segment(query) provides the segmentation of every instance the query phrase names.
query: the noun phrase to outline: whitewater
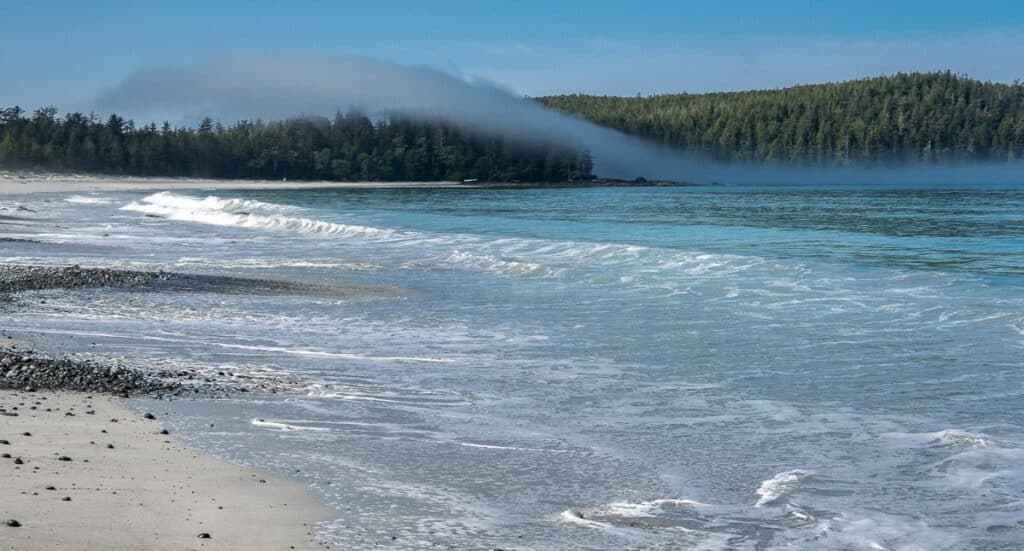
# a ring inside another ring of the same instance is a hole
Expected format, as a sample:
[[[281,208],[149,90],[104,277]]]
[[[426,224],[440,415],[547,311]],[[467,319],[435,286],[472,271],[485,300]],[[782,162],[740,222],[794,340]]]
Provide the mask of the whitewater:
[[[272,296],[94,290],[33,292],[0,322],[0,329],[61,351],[149,369],[194,368],[211,376],[246,376],[288,381],[286,393],[134,404],[141,409],[168,411],[172,431],[197,448],[294,478],[338,511],[337,518],[314,526],[318,537],[349,549],[426,547],[560,549],[683,548],[720,549],[1014,549],[1024,536],[1024,187],[981,183],[957,188],[925,185],[547,189],[390,188],[67,192],[4,197],[2,208],[27,205],[32,224],[0,226],[1,243],[4,263],[125,267],[380,287],[390,291],[366,296]]]

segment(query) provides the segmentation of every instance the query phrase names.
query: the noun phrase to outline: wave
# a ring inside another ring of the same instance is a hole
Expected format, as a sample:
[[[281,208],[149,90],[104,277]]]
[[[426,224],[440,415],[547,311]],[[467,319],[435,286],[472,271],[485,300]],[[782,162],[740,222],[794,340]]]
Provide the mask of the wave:
[[[706,509],[712,505],[688,499],[664,498],[647,501],[633,502],[616,502],[610,503],[594,511],[603,515],[630,518],[654,518],[669,508]]]
[[[878,512],[868,516],[842,513],[832,518],[820,520],[811,532],[776,548],[807,548],[845,550],[877,550],[900,549],[908,550],[927,549],[941,550],[967,548],[956,534],[930,525],[923,520],[901,518]]]
[[[409,363],[407,362],[428,363],[456,363],[457,359],[449,358],[422,357],[412,356],[385,356],[355,353],[331,352],[296,348],[263,346],[211,342],[210,345],[226,348],[288,354],[292,355],[320,357],[367,361]]]
[[[429,232],[344,223],[300,216],[305,208],[243,199],[226,199],[214,196],[201,198],[160,191],[123,206],[121,210],[141,213],[171,220],[238,228],[287,232],[303,235],[332,236],[372,246],[384,245],[414,256],[399,263],[402,268],[435,270],[468,269],[512,277],[564,278],[570,276],[598,284],[612,284],[684,295],[688,290],[678,288],[670,279],[702,280],[734,276],[752,269],[796,275],[804,269],[800,266],[781,266],[760,257],[656,247],[635,244],[519,237],[499,237],[470,234]],[[329,262],[317,262],[305,267],[331,267]],[[733,299],[742,294],[737,290],[725,298]]]
[[[483,254],[476,254],[469,252],[457,250],[439,259],[441,265],[449,264],[469,267],[504,275],[538,275],[542,277],[559,277],[567,271],[563,268],[554,268],[538,263],[503,259],[495,255]]]
[[[112,201],[105,199],[97,197],[93,197],[78,195],[72,195],[65,199],[65,202],[77,204],[111,204]]]
[[[329,431],[330,429],[323,427],[317,427],[297,425],[287,423],[278,421],[273,421],[257,418],[251,420],[250,424],[255,427],[272,429],[282,431],[309,431],[320,432]]]
[[[980,447],[988,447],[992,445],[992,441],[984,436],[978,435],[965,431],[954,429],[947,429],[939,432],[924,435],[931,438],[929,443],[935,445],[950,445]]]
[[[397,237],[397,233],[391,230],[355,225],[344,224],[282,214],[299,210],[295,207],[242,199],[223,199],[210,195],[203,199],[166,192],[159,192],[123,206],[120,210],[138,212],[172,220],[202,223],[210,225],[257,229],[287,230],[302,234],[316,234],[339,235],[349,237]]]
[[[522,451],[544,453],[562,454],[563,453],[572,453],[574,450],[564,449],[557,449],[537,448],[506,446],[483,444],[464,442],[453,442],[461,446],[483,449],[506,451]]]
[[[225,268],[267,269],[288,268],[328,268],[344,271],[374,271],[382,269],[380,265],[368,263],[360,263],[342,262],[329,259],[297,259],[275,258],[231,258],[221,259],[201,257],[182,257],[172,263],[176,266],[195,266]]]
[[[665,498],[638,502],[613,502],[591,509],[586,509],[573,507],[562,511],[556,519],[560,522],[601,531],[608,534],[640,543],[652,543],[660,539],[659,534],[667,525],[682,530],[688,535],[700,541],[692,541],[694,547],[704,548],[715,539],[730,539],[731,535],[712,530],[722,526],[704,526],[703,514],[711,505],[688,499]],[[701,529],[684,528],[675,521],[668,520],[671,516],[682,514],[687,520],[688,525],[700,525]]]
[[[652,535],[642,530],[634,528],[618,526],[613,523],[590,519],[582,511],[575,509],[567,509],[558,516],[559,521],[565,523],[584,527],[597,530],[628,539],[643,541],[650,539]]]
[[[959,429],[945,429],[940,431],[932,432],[910,433],[887,433],[882,435],[891,438],[895,438],[904,439],[919,443],[935,446],[987,447],[993,446],[993,441],[989,438],[983,435],[973,433]]]
[[[801,482],[814,474],[814,472],[800,469],[796,469],[774,475],[773,477],[762,482],[760,486],[755,492],[760,497],[754,506],[760,507],[777,503],[792,492]]]

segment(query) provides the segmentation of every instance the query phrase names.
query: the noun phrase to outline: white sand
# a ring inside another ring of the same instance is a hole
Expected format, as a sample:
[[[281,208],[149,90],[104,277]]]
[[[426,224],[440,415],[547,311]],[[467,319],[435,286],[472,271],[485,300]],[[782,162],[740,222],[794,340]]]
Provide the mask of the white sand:
[[[246,469],[191,450],[176,442],[172,436],[161,435],[159,421],[151,421],[120,406],[114,398],[76,393],[0,391],[0,407],[19,416],[0,415],[0,438],[10,441],[9,445],[0,444],[0,454],[9,453],[12,458],[0,458],[0,550],[25,551],[43,550],[188,549],[229,550],[322,549],[309,534],[313,522],[329,517],[330,512],[311,498],[303,487],[258,471]],[[8,519],[18,519],[22,527],[7,527]],[[199,533],[210,533],[211,539],[199,539]],[[70,457],[71,461],[58,460],[63,455]],[[19,456],[25,464],[14,464]]]
[[[285,189],[361,188],[453,187],[462,185],[454,182],[340,182],[320,181],[314,182],[243,180],[225,180],[178,178],[154,178],[78,175],[43,175],[0,172],[0,195],[58,192],[121,191],[148,191],[194,189]]]

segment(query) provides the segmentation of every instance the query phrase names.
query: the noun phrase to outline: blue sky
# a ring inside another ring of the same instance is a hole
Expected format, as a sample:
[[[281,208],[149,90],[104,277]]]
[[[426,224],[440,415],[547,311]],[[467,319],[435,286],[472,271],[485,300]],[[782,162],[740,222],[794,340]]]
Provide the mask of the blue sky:
[[[882,1],[631,1],[387,1],[362,2],[292,1],[16,1],[4,1],[0,37],[0,105],[19,103],[30,107],[53,103],[66,108],[85,109],[96,96],[137,70],[194,63],[217,57],[274,53],[358,54],[411,65],[435,67],[466,78],[483,78],[523,94],[581,92],[621,95],[757,88],[853,78],[905,70],[951,69],[985,79],[1007,81],[1024,77],[1024,2]]]

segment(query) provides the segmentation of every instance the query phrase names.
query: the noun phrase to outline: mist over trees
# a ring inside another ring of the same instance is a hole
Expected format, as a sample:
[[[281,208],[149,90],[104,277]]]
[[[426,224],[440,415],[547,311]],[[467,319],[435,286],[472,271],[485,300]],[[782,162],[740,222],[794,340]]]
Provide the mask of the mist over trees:
[[[375,122],[361,113],[336,114],[335,118],[304,118],[277,122],[243,121],[227,126],[206,118],[196,128],[149,124],[141,127],[115,114],[103,119],[75,112],[60,117],[55,107],[40,108],[29,116],[16,106],[0,110],[0,168],[153,176],[354,181],[454,181],[470,179],[489,181],[557,182],[591,178],[592,163],[589,154],[565,148],[543,147],[485,136],[448,125],[418,122],[397,116]]]
[[[0,110],[0,168],[151,176],[356,181],[456,181],[460,180],[550,182],[590,179],[593,163],[588,152],[533,144],[524,140],[492,137],[449,124],[422,122],[399,116],[376,120],[359,113],[338,114],[333,118],[303,118],[276,122],[242,121],[227,126],[207,118],[194,127],[149,124],[142,126],[115,114],[102,119],[77,112],[59,116],[56,107],[41,108],[29,114],[16,106]],[[802,166],[867,166],[893,163],[1002,162],[1024,159],[1024,85],[982,82],[948,72],[903,74],[852,81],[763,91],[624,97],[569,95],[534,98],[540,103],[625,132],[714,160]]]
[[[777,90],[698,94],[676,94],[634,98],[581,95],[566,95],[535,98],[539,103],[619,130],[720,161],[747,161],[806,166],[873,165],[902,162],[918,163],[1017,160],[1024,157],[1024,86],[1019,82],[1008,84],[982,82],[947,72],[902,74],[838,83],[799,86]]]

